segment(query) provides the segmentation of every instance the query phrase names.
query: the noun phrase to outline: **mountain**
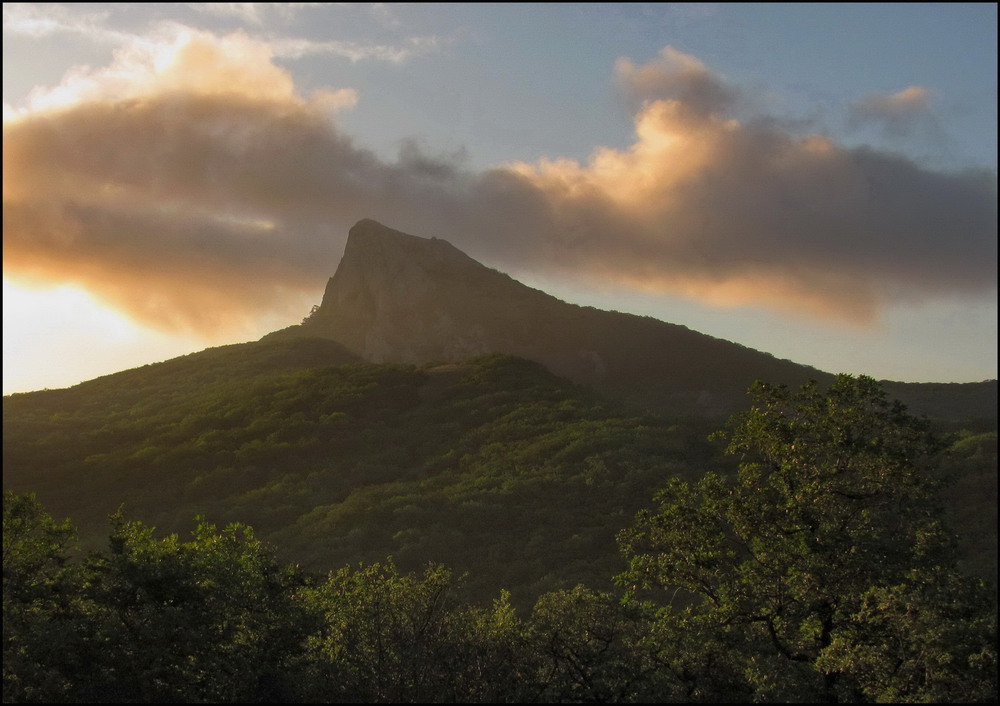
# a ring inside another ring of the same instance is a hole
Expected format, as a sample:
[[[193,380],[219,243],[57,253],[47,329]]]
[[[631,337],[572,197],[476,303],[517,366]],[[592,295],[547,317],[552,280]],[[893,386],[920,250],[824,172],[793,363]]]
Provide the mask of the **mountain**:
[[[723,420],[698,417],[638,414],[523,358],[493,354],[457,364],[410,365],[365,363],[333,340],[294,338],[225,346],[95,379],[71,388],[10,395],[3,399],[3,480],[5,490],[34,494],[57,519],[71,517],[86,548],[106,547],[109,514],[118,509],[157,528],[158,533],[188,533],[197,514],[218,525],[248,523],[286,559],[318,572],[394,557],[402,571],[418,571],[429,561],[441,562],[467,578],[468,594],[488,603],[500,588],[510,588],[515,605],[526,611],[542,593],[582,584],[611,591],[610,578],[624,568],[614,538],[672,477],[695,481],[707,470],[730,474],[736,459],[722,455],[723,442],[707,440]],[[972,570],[988,578],[996,575],[996,424],[968,428],[954,443],[945,468],[957,479],[944,499],[960,532],[962,553]]]
[[[828,384],[832,374],[652,318],[571,305],[477,262],[444,240],[422,238],[397,231],[372,220],[362,220],[350,230],[343,258],[327,286],[320,306],[300,325],[277,332],[266,338],[318,337],[333,340],[368,361],[418,364],[453,362],[488,353],[505,353],[536,361],[559,375],[640,407],[673,413],[723,414],[744,404],[748,387],[756,380],[799,386],[811,379]],[[987,418],[996,416],[997,381],[968,384],[930,384],[888,383],[893,395],[921,414],[947,418]]]
[[[489,601],[500,587],[510,588],[518,605],[527,608],[543,592],[581,583],[611,589],[610,578],[622,568],[614,537],[670,476],[693,477],[711,466],[715,448],[705,440],[715,425],[705,420],[668,420],[632,414],[526,360],[497,354],[458,364],[426,366],[363,363],[334,342],[321,339],[293,339],[226,346],[99,378],[72,388],[11,395],[4,398],[3,480],[5,490],[35,493],[48,511],[59,518],[71,517],[86,548],[99,548],[107,542],[108,516],[123,504],[128,517],[144,520],[162,532],[187,533],[196,514],[216,523],[248,523],[286,559],[321,572],[392,556],[405,571],[419,570],[429,561],[443,562],[459,574],[468,572],[470,594]]]
[[[731,472],[734,461],[706,438],[724,422],[713,414],[746,402],[745,388],[755,379],[792,383],[827,374],[653,319],[569,305],[476,262],[445,241],[416,238],[365,220],[352,229],[344,255],[320,306],[306,322],[251,343],[225,346],[103,377],[69,388],[6,396],[3,402],[3,476],[5,490],[34,493],[54,516],[73,518],[87,547],[102,546],[109,514],[123,504],[128,515],[168,532],[185,532],[199,513],[216,523],[245,522],[278,548],[282,557],[320,571],[392,557],[407,572],[435,560],[469,576],[470,592],[487,601],[499,587],[511,588],[517,606],[529,606],[541,593],[582,583],[604,589],[622,567],[614,537],[671,477],[696,479],[707,470]],[[963,424],[948,463],[958,481],[945,499],[960,524],[964,556],[985,576],[996,575],[996,385],[900,385],[891,394],[918,393],[924,410],[945,410],[949,419],[970,418],[975,396],[992,421]]]

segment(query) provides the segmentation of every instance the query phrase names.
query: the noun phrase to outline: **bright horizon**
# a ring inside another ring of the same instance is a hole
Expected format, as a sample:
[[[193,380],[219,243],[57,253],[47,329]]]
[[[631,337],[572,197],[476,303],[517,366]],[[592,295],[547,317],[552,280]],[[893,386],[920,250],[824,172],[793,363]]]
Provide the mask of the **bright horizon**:
[[[59,387],[213,346],[250,340],[303,319],[336,269],[349,226],[364,217],[421,237],[442,237],[481,262],[572,303],[648,315],[824,370],[915,382],[969,382],[997,378],[996,203],[996,5],[321,6],[297,5],[4,5],[4,394]]]

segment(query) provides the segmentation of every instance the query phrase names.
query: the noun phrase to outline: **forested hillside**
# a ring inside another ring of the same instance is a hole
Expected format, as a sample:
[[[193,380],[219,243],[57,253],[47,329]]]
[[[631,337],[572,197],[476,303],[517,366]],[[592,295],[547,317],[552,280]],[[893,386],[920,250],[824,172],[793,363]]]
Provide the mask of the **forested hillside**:
[[[470,594],[485,599],[498,587],[509,588],[518,607],[529,606],[541,593],[581,582],[604,589],[621,563],[612,538],[670,477],[697,478],[708,470],[727,473],[735,467],[707,437],[723,419],[638,416],[527,361],[505,356],[489,356],[460,364],[413,366],[362,363],[331,341],[303,339],[228,346],[101,378],[69,389],[10,396],[4,399],[4,483],[7,490],[34,492],[55,517],[73,517],[85,546],[102,545],[108,516],[120,507],[165,532],[183,531],[199,513],[219,523],[245,522],[278,548],[280,556],[319,571],[390,556],[407,572],[433,560],[470,575]],[[995,497],[996,433],[981,428],[961,430],[948,466],[956,471],[949,494],[972,568],[986,575],[995,567],[996,505],[983,499]]]
[[[654,502],[612,532],[623,558],[608,592],[586,585],[541,593],[530,610],[515,608],[502,586],[465,593],[449,568],[432,564],[410,575],[388,560],[318,573],[285,563],[245,525],[198,521],[189,541],[116,513],[102,551],[82,556],[73,551],[73,526],[53,521],[33,496],[4,492],[4,701],[191,702],[542,702],[673,701],[724,702],[991,701],[996,693],[996,591],[962,569],[939,491],[948,479],[947,447],[987,448],[982,434],[951,442],[889,400],[873,379],[842,376],[828,389],[757,385],[751,409],[733,418],[718,437],[739,465],[735,472],[687,478],[649,460],[674,453],[679,431],[612,415],[597,402],[525,361],[494,356],[457,368],[426,370],[350,365],[283,373],[285,383],[305,374],[313,386],[297,393],[317,406],[294,404],[301,430],[318,422],[304,410],[351,416],[383,409],[380,419],[399,433],[427,399],[475,418],[448,427],[465,462],[430,470],[455,482],[428,485],[386,481],[367,508],[378,525],[396,520],[388,490],[429,489],[428,496],[473,503],[484,525],[504,526],[488,504],[513,512],[507,493],[529,509],[514,519],[524,524],[545,519],[517,489],[524,482],[547,502],[551,515],[584,526],[550,488],[557,483],[574,502],[615,491],[604,475],[617,472],[622,483],[641,483],[644,477],[618,468],[633,465],[659,475]],[[574,552],[572,537],[528,556],[548,559],[564,581],[576,565],[555,559],[559,549]],[[238,350],[247,370],[290,350]],[[401,461],[393,450],[369,453],[384,471]],[[540,536],[536,525],[526,534],[501,529],[502,541]],[[463,548],[497,561],[499,548],[485,545]],[[442,441],[403,443],[404,450],[439,449]],[[443,531],[411,524],[417,542]],[[537,434],[526,436],[517,419],[527,413]],[[513,389],[532,404],[514,405],[502,395]],[[607,496],[590,507],[615,507],[621,498]],[[255,390],[281,397],[276,380]],[[562,462],[545,466],[537,459],[562,455]],[[305,434],[275,441],[296,446]],[[493,445],[506,452],[501,458],[482,450]],[[499,411],[476,413],[489,400]],[[177,474],[181,482],[194,483],[198,476]],[[477,434],[495,441],[477,447]],[[408,504],[428,508],[416,494]]]
[[[222,523],[237,521],[250,524],[286,557],[318,571],[391,556],[407,571],[436,560],[470,576],[469,591],[486,598],[499,586],[511,589],[518,606],[530,605],[542,592],[586,582],[606,588],[620,561],[612,537],[669,477],[700,475],[718,449],[705,440],[713,426],[703,420],[671,420],[627,414],[588,391],[552,375],[535,363],[503,356],[484,357],[464,364],[422,367],[330,361],[352,359],[330,341],[300,340],[225,347],[97,380],[71,389],[4,398],[4,487],[21,492],[34,492],[56,517],[73,517],[88,547],[104,542],[107,516],[119,507],[164,531],[182,531],[198,513]]]

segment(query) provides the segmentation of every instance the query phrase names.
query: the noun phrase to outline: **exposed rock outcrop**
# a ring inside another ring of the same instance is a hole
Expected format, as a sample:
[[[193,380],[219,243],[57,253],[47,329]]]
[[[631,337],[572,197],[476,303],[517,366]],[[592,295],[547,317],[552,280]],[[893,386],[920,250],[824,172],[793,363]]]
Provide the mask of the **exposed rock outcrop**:
[[[485,267],[444,240],[421,238],[390,229],[372,220],[363,220],[351,229],[343,258],[335,274],[329,281],[320,307],[307,324],[313,333],[337,339],[370,361],[422,363],[435,360],[455,361],[498,350],[511,351],[517,345],[497,327],[487,330],[484,322],[497,319],[503,310],[516,315],[511,298],[523,300],[525,288],[504,275]],[[532,289],[532,298],[548,296]]]
[[[725,412],[743,399],[747,387],[757,376],[796,383],[825,374],[672,324],[641,317],[568,304],[475,261],[446,241],[422,238],[396,231],[372,220],[363,220],[351,229],[341,263],[328,283],[321,305],[303,325],[279,332],[281,336],[311,336],[334,339],[370,362],[455,362],[486,353],[508,353],[540,362],[555,373],[611,393],[657,407],[694,408],[704,412]]]
[[[642,317],[568,304],[483,265],[444,240],[407,235],[366,218],[351,228],[341,263],[328,283],[321,305],[303,324],[271,335],[332,338],[370,362],[453,363],[486,353],[509,353],[541,363],[555,373],[644,406],[681,412],[724,413],[746,404],[746,389],[757,379],[797,386],[811,379],[830,381],[830,374],[676,325]],[[952,406],[966,399],[978,408],[992,397],[995,414],[996,382],[991,386],[960,391]],[[895,383],[894,394],[907,403],[907,384]],[[921,405],[916,411],[936,412],[932,407]]]

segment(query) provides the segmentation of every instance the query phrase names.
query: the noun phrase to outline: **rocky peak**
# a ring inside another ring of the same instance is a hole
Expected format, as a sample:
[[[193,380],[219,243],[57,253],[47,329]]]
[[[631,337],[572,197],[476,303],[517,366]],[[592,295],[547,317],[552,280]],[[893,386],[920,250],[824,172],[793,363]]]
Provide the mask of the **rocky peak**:
[[[435,238],[426,239],[397,231],[366,218],[351,228],[340,265],[328,284],[320,307],[310,319],[307,327],[312,334],[334,338],[370,361],[423,363],[429,360],[459,360],[494,350],[497,342],[487,338],[482,322],[495,318],[496,311],[523,297],[522,289],[547,297],[477,262],[446,241]]]
[[[446,241],[435,238],[426,239],[397,231],[370,219],[364,219],[351,228],[340,265],[328,283],[320,310],[332,310],[346,301],[354,301],[361,292],[375,294],[404,293],[411,289],[416,294],[432,285],[434,281],[467,269],[487,269]]]
[[[717,413],[743,402],[747,388],[756,378],[798,385],[810,378],[822,379],[826,374],[662,321],[570,305],[480,264],[444,240],[407,235],[366,218],[351,229],[340,265],[328,284],[321,305],[303,325],[284,330],[281,335],[331,338],[368,361],[422,364],[454,362],[489,353],[507,353],[540,362],[554,373],[645,405]]]

